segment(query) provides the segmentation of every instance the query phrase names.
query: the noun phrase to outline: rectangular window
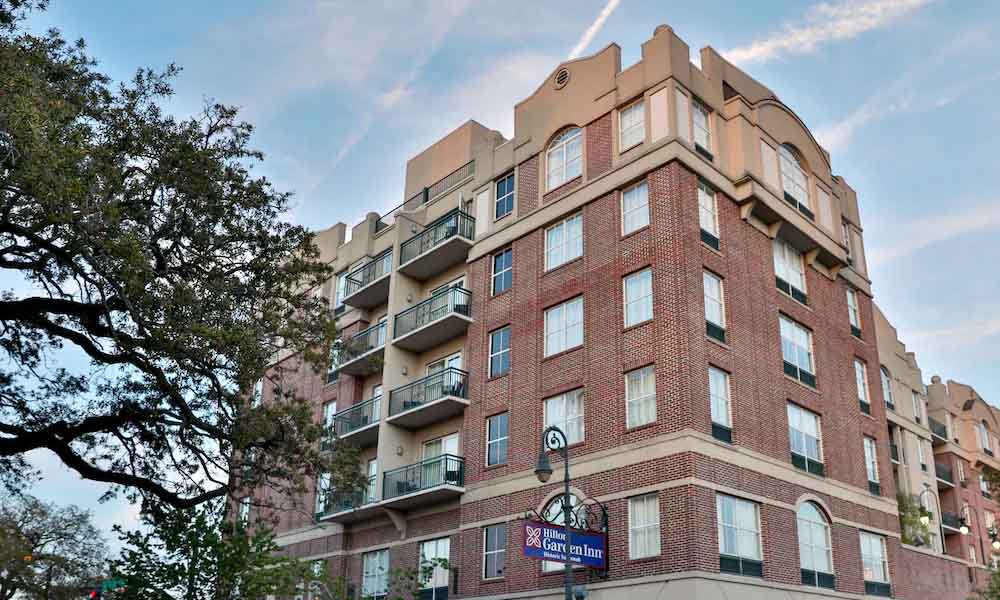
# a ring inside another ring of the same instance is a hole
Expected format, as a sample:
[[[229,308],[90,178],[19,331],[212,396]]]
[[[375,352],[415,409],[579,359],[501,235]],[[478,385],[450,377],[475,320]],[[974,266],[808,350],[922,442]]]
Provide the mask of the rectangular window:
[[[927,464],[925,460],[924,446],[919,436],[916,441],[918,460],[922,470],[927,472]]]
[[[889,572],[884,537],[861,530],[860,537],[861,555],[863,567],[863,577],[866,584],[866,593],[873,593],[868,588],[868,583],[889,584]],[[878,593],[874,595],[888,595]]]
[[[984,476],[981,473],[979,476],[979,484],[982,496],[988,499],[991,498],[990,490],[988,482]]]
[[[508,434],[508,414],[506,412],[487,418],[487,466],[499,465],[507,462],[509,432]]]
[[[677,126],[677,134],[679,138],[689,142],[691,141],[690,110],[688,97],[681,89],[675,89],[675,103]]]
[[[514,207],[515,191],[515,184],[514,173],[512,172],[497,180],[496,185],[495,216],[495,221],[511,213]]]
[[[658,495],[654,493],[629,499],[629,558],[634,560],[660,555],[660,542],[659,501]]]
[[[820,476],[824,475],[821,435],[821,423],[819,415],[791,403],[787,403],[787,410],[790,444],[793,465],[798,468]]]
[[[583,255],[583,234],[582,227],[583,217],[581,212],[550,227],[546,231],[546,269],[547,271]]]
[[[919,394],[915,391],[911,390],[911,400],[913,409],[914,419],[917,423],[921,423],[923,415],[923,402]]]
[[[785,373],[812,387],[817,386],[813,361],[812,344],[812,336],[811,332],[796,322],[782,315],[780,319],[780,332],[782,352]]]
[[[976,428],[980,445],[983,450],[987,452],[991,451],[990,437],[986,425],[982,422],[976,423]]]
[[[569,445],[584,441],[584,402],[582,389],[578,389],[549,398],[544,401],[544,424],[546,428],[553,425],[559,427],[566,435]]]
[[[387,549],[364,553],[362,557],[362,597],[383,598],[387,595],[388,587],[389,553]]]
[[[501,376],[509,372],[510,368],[510,326],[506,326],[490,334],[490,368],[489,375],[491,378]]]
[[[545,313],[545,356],[550,356],[578,346],[582,345],[584,337],[583,329],[584,307],[583,297],[580,296],[549,309]]]
[[[756,503],[717,493],[717,513],[720,559],[720,570],[724,572],[762,577],[762,549],[761,545],[759,507]]]
[[[719,229],[716,191],[710,187],[704,181],[699,180],[698,189],[699,215],[700,230],[701,240],[707,245],[717,250],[720,250],[720,233]]]
[[[957,466],[958,482],[965,482],[966,480],[963,461],[959,460],[957,462]]]
[[[657,415],[655,383],[655,367],[651,365],[625,374],[627,421],[627,427],[631,428],[654,422]]]
[[[726,343],[726,327],[723,285],[723,280],[711,272],[703,271],[703,280],[704,307],[706,322],[706,332],[708,336],[720,342]]]
[[[888,409],[895,410],[894,400],[892,390],[891,378],[886,368],[883,365],[880,369],[880,380],[882,388],[883,398]]]
[[[863,438],[864,444],[864,451],[866,471],[870,493],[874,495],[880,495],[880,487],[879,480],[876,443],[874,439],[867,436]]]
[[[732,443],[732,425],[729,374],[715,367],[710,366],[708,370],[709,380],[709,390],[713,437],[728,443]]]
[[[774,253],[774,262],[777,288],[794,299],[804,304],[808,303],[803,255],[793,246],[781,238],[775,238],[773,243]]]
[[[624,307],[624,319],[626,328],[653,319],[653,303],[652,276],[651,269],[648,268],[626,277],[623,283]]]
[[[512,248],[507,248],[493,255],[492,268],[492,293],[495,296],[511,288],[512,284]]]
[[[649,225],[648,186],[645,181],[623,191],[622,196],[622,221],[623,235],[631,233]]]
[[[627,107],[619,111],[620,123],[620,151],[624,151],[634,146],[643,142],[645,137],[644,110],[644,102],[640,100]]]
[[[319,514],[325,512],[327,499],[328,494],[330,490],[330,485],[331,477],[330,473],[321,473],[317,481],[315,499],[315,513]]]
[[[506,524],[503,523],[489,526],[483,528],[484,536],[484,540],[483,544],[484,550],[483,563],[484,567],[483,576],[484,579],[492,579],[504,577],[506,550]]]
[[[862,335],[860,323],[860,315],[858,306],[857,293],[853,288],[847,288],[846,292],[849,320],[852,335],[860,339]]]
[[[420,543],[419,549],[420,563],[419,567],[421,590],[435,590],[430,597],[446,597],[449,584],[449,570],[447,566],[450,556],[450,538],[445,537]]]
[[[245,526],[248,522],[250,509],[250,497],[246,496],[239,500],[238,513],[238,520],[240,524]]]
[[[328,402],[323,405],[323,423],[325,428],[329,429],[333,427],[335,423],[335,418],[337,411],[337,407],[336,402]]]
[[[260,378],[255,381],[252,392],[251,405],[252,409],[260,406],[262,402],[263,392],[263,378]]]
[[[865,364],[862,360],[854,359],[854,368],[855,374],[857,395],[861,411],[866,414],[871,414],[871,410],[869,396],[868,388],[867,369]]]
[[[692,101],[692,120],[695,146],[697,151],[710,160],[713,158],[711,153],[712,149],[710,127],[710,112],[706,106],[697,100]]]
[[[346,292],[346,283],[349,270],[345,270],[337,275],[334,308],[338,309],[343,306],[343,302]]]

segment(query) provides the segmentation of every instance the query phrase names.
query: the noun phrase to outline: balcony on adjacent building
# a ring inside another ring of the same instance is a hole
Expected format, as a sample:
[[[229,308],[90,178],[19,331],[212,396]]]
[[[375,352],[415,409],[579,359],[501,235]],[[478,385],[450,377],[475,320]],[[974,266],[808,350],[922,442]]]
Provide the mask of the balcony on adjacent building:
[[[443,454],[417,463],[389,471],[384,474],[383,487],[383,500],[380,505],[395,509],[408,509],[425,505],[432,505],[458,497],[464,492],[464,458],[448,454]]]
[[[389,293],[389,281],[392,268],[392,252],[390,248],[363,265],[347,274],[343,303],[358,308],[370,308],[387,302]]]
[[[378,500],[375,496],[375,477],[371,477],[368,482],[367,489],[353,492],[333,492],[328,494],[323,507],[317,513],[315,518],[319,521],[329,521],[342,523],[358,521],[371,518],[381,511],[378,508]]]
[[[377,444],[378,439],[382,397],[381,395],[354,405],[336,414],[334,418],[334,432],[337,437],[363,448],[371,447]]]
[[[957,534],[961,533],[962,519],[955,513],[944,511],[941,516],[941,524],[945,535]]]
[[[461,210],[456,209],[427,225],[423,230],[401,244],[399,271],[418,280],[425,280],[444,271],[450,267],[465,261],[474,238],[475,226],[475,219]]]
[[[472,309],[472,294],[467,288],[451,287],[436,292],[429,298],[397,314],[393,333],[395,337],[392,342],[396,347],[413,352],[424,352],[464,334],[472,320],[470,316]]]
[[[928,421],[932,435],[932,444],[935,445],[946,443],[948,439],[947,427],[942,423],[931,417],[928,417]]]
[[[362,331],[350,338],[340,352],[340,360],[339,371],[352,376],[367,375],[381,370],[386,334],[386,323],[382,321]]]
[[[952,469],[950,465],[935,462],[935,469],[938,489],[940,490],[954,488],[955,486]]]
[[[469,404],[468,395],[468,373],[453,367],[449,367],[412,383],[390,391],[390,398],[388,422],[409,429],[417,429],[446,419],[461,414]]]

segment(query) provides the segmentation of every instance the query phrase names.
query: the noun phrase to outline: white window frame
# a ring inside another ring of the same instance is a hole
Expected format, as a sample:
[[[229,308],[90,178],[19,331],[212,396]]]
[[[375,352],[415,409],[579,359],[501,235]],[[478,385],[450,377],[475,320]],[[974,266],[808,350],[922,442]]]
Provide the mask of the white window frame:
[[[816,375],[813,348],[812,332],[797,322],[786,316],[780,314],[780,334],[783,360],[794,365],[800,370],[814,376]],[[790,357],[786,354],[786,350],[795,350],[795,355]],[[801,365],[804,358],[807,365]],[[804,351],[805,357],[801,356]]]
[[[507,544],[507,523],[499,523],[483,527],[483,561],[482,576],[484,580],[502,579],[505,575]],[[489,531],[492,529],[495,533],[498,528],[501,528],[503,533],[502,540],[502,544],[490,550],[489,541]],[[494,560],[502,560],[503,566],[499,569],[499,573],[495,575],[490,575],[487,570],[488,566],[488,556],[501,557]]]
[[[859,538],[861,553],[863,581],[889,584],[890,582],[885,540],[883,536],[863,531],[859,531]],[[865,571],[869,570],[876,577],[868,578]],[[875,550],[874,554],[871,550]]]
[[[925,457],[924,447],[923,442],[921,438],[917,437],[916,442],[917,452],[919,464],[922,466],[926,466],[927,464]]]
[[[544,334],[544,356],[551,356],[584,345],[584,324],[585,320],[584,311],[584,299],[582,295],[552,307],[545,311],[544,323],[545,327]],[[579,316],[579,320],[569,321],[571,311]]]
[[[629,546],[629,560],[635,560],[657,556],[661,554],[660,518],[659,513],[659,493],[653,493],[629,498],[628,508]]]
[[[420,589],[424,590],[445,587],[450,587],[449,576],[450,572],[448,568],[436,564],[431,568],[430,562],[442,559],[450,562],[450,537],[443,537],[420,542],[418,548],[418,576],[420,580]],[[424,572],[430,567],[430,573]],[[443,553],[447,556],[439,556]]]
[[[732,496],[716,493],[717,513],[717,522],[719,549],[721,555],[756,561],[763,561],[763,553],[759,504]],[[745,534],[753,535],[757,541],[754,555],[743,554],[741,539]],[[734,549],[726,548],[725,531],[731,529],[736,531],[736,546],[735,551],[726,551]],[[723,507],[724,503],[732,503],[732,513],[734,518],[731,523],[726,523],[723,518],[724,512]],[[741,515],[748,507],[753,513],[753,522],[749,523],[742,520]]]
[[[625,373],[626,421],[627,428],[642,426],[657,420],[655,365],[648,366]],[[639,389],[637,395],[633,395],[633,382]]]
[[[719,230],[717,192],[706,184],[703,180],[699,180],[698,185],[699,217],[700,229],[712,235],[717,239],[722,239]]]
[[[800,560],[800,568],[818,573],[834,574],[832,548],[831,528],[822,509],[815,502],[804,502],[796,512],[797,526]],[[807,505],[818,513],[820,521],[815,519],[808,515],[803,515],[802,511]],[[819,568],[815,559],[817,552],[825,555],[826,568]]]
[[[804,258],[801,252],[785,240],[776,236],[773,243],[774,253],[774,265],[776,277],[781,279],[790,286],[807,296],[806,272]]]
[[[785,143],[778,147],[778,152],[782,190],[790,195],[800,204],[811,210],[811,204],[809,196],[809,178],[798,157]]]
[[[509,438],[510,416],[509,411],[494,414],[486,418],[486,455],[485,460],[487,466],[494,466],[508,463],[509,445]],[[503,435],[495,438],[491,438],[491,423],[502,416],[506,416],[506,430]],[[491,462],[490,457],[490,451],[493,446],[508,443],[502,455],[502,459],[497,462]]]
[[[848,287],[846,291],[847,302],[849,318],[849,323],[860,331],[861,330],[859,306],[858,303],[856,290]]]
[[[877,445],[875,439],[864,435],[863,439],[866,473],[869,482],[879,483],[879,477],[877,451]]]
[[[654,312],[652,270],[650,266],[623,277],[623,304],[624,326],[631,327],[652,320]],[[630,297],[630,282],[638,282],[638,296]]]
[[[895,406],[894,397],[892,391],[892,381],[888,370],[884,365],[880,365],[880,381],[884,398],[883,399],[887,405]]]
[[[583,213],[579,212],[545,229],[545,270],[549,271],[582,256],[584,251],[583,228]],[[557,242],[551,244],[551,236],[557,233],[559,237]]]
[[[619,110],[619,152],[624,152],[629,149],[641,144],[645,141],[645,108],[643,99],[640,99]]]
[[[584,388],[578,388],[544,399],[543,404],[543,419],[545,428],[555,425],[566,435],[568,446],[583,442],[585,438],[585,421]],[[568,411],[572,399],[574,404],[579,410],[571,414]],[[550,409],[550,406],[557,406],[558,410]]]
[[[788,426],[789,430],[790,448],[792,452],[813,461],[820,463],[824,463],[823,448],[822,423],[821,416],[790,401],[787,405]],[[814,430],[815,434],[810,431],[810,424]]]
[[[726,318],[725,299],[724,282],[721,277],[710,271],[704,269],[703,274],[703,287],[704,307],[705,317],[707,321],[716,325],[724,330],[726,329]],[[715,308],[718,313],[718,318],[713,316],[710,307]]]
[[[964,465],[961,459],[956,461],[957,467],[958,481],[963,483],[966,479]]]
[[[349,268],[336,275],[336,283],[334,309],[340,308],[343,304],[343,301],[346,294],[346,283],[347,277],[350,272]]]
[[[693,140],[696,145],[711,153],[712,149],[711,122],[711,112],[707,106],[697,98],[693,98],[691,102],[691,111]],[[703,122],[698,122],[700,118]]]
[[[334,426],[337,411],[337,405],[336,401],[323,403],[323,426],[328,429]]]
[[[495,180],[493,187],[494,197],[493,216],[494,222],[506,217],[513,213],[516,203],[516,184],[515,173],[511,171]],[[511,198],[511,206],[510,210],[497,217],[497,209],[502,201],[506,202],[507,198]],[[498,187],[500,183],[508,180],[511,179],[511,187],[502,197],[498,193]]]
[[[250,496],[244,496],[239,500],[238,511],[238,520],[241,525],[247,525],[249,518],[250,506],[251,500]]]
[[[330,490],[331,474],[327,472],[320,474],[317,480],[315,498],[315,513],[321,513],[325,507],[326,496]]]
[[[362,587],[361,591],[362,597],[384,597],[388,592],[389,560],[389,549],[382,549],[362,553]]]
[[[251,407],[255,408],[260,406],[262,402],[263,392],[263,386],[264,382],[263,378],[258,378],[254,383],[252,390],[251,403]]]
[[[977,421],[976,424],[977,435],[980,446],[983,450],[987,450],[992,451],[990,440],[989,431],[986,425],[981,421]]]
[[[510,372],[511,364],[511,325],[505,326],[489,332],[489,350],[488,373],[490,378],[499,377],[504,375]],[[500,373],[493,373],[493,359],[507,354],[507,369]],[[507,348],[498,350],[494,346],[495,335],[500,334],[506,329],[508,343]]]
[[[858,401],[870,405],[870,395],[868,387],[867,370],[867,366],[865,362],[855,357],[854,362],[854,366],[857,394]]]
[[[650,221],[648,194],[648,185],[645,180],[624,190],[621,195],[621,212],[622,234],[627,235],[648,226]],[[633,217],[637,217],[635,222],[630,221]],[[634,206],[629,204],[635,199]]]
[[[725,371],[714,366],[710,365],[708,369],[710,409],[712,422],[732,430],[732,418],[730,374]]]
[[[547,186],[546,191],[550,191],[582,175],[583,139],[583,129],[575,127],[571,127],[563,132],[553,140],[546,151],[546,178]],[[573,156],[569,155],[572,150]]]
[[[924,415],[923,401],[919,393],[911,389],[911,400],[913,408],[915,421],[922,422]]]
[[[491,295],[495,296],[505,292],[512,288],[513,284],[512,276],[513,264],[513,252],[511,247],[508,247],[496,252],[491,255]],[[496,288],[496,282],[499,277],[502,281],[503,276],[508,273],[511,273],[511,282],[508,287],[498,292]],[[500,271],[496,271],[496,258],[505,256],[509,253],[511,258],[510,265],[502,268]]]

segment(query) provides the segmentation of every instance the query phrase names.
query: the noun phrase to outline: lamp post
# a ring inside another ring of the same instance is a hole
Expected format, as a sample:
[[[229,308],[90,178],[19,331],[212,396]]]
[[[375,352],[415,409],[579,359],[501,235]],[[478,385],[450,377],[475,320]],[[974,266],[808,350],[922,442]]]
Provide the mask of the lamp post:
[[[972,519],[966,519],[966,514],[971,517],[970,513],[975,514],[976,521],[979,522],[980,516],[977,510],[968,503],[965,503],[962,508],[962,523],[960,529],[960,533],[964,536],[969,535],[970,531],[969,522]],[[991,541],[992,548],[996,551],[1000,551],[1000,539],[997,532],[996,523],[988,531]],[[983,564],[988,564],[985,551],[982,540],[982,536],[978,535],[979,540],[980,552],[982,556]]]
[[[559,428],[551,425],[542,432],[541,447],[536,467],[534,472],[539,481],[544,484],[548,482],[553,472],[547,453],[551,449],[559,452],[563,460],[564,470],[564,492],[562,501],[564,533],[565,537],[564,556],[564,600],[573,600],[573,578],[570,549],[571,531],[570,523],[572,514],[572,508],[570,504],[570,489],[568,440],[566,434]]]
[[[938,518],[939,523],[938,528],[939,539],[942,546],[942,552],[946,555],[946,551],[944,541],[944,534],[942,521],[943,517],[943,513],[940,502],[930,489],[925,487],[918,496],[918,504],[923,508],[923,498],[925,494],[928,494],[935,499],[937,504]],[[920,523],[925,527],[929,525],[930,519],[926,514],[922,514],[919,519]]]

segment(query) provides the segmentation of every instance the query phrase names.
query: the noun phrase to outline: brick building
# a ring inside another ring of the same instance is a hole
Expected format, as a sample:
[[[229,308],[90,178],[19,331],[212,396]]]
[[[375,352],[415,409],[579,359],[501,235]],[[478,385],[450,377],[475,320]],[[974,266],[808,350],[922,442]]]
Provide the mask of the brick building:
[[[371,213],[347,235],[344,223],[318,234],[321,253],[341,274],[325,288],[345,338],[324,378],[305,371],[293,384],[341,438],[361,446],[370,489],[349,495],[323,488],[302,503],[316,509],[281,513],[278,539],[290,554],[319,561],[349,581],[358,595],[382,593],[387,569],[417,567],[419,557],[449,559],[425,584],[427,598],[556,598],[562,595],[562,569],[523,556],[521,524],[528,510],[551,515],[560,498],[561,463],[552,453],[556,474],[543,486],[533,474],[543,428],[556,423],[569,435],[574,502],[597,500],[609,508],[609,567],[605,576],[577,569],[592,598],[860,598],[867,594],[905,598],[966,598],[972,571],[964,560],[901,544],[879,349],[857,197],[801,120],[768,89],[706,47],[698,68],[690,62],[688,46],[664,25],[642,46],[642,60],[622,71],[618,46],[558,66],[515,110],[513,140],[471,120],[407,162],[405,203],[387,215]]]

